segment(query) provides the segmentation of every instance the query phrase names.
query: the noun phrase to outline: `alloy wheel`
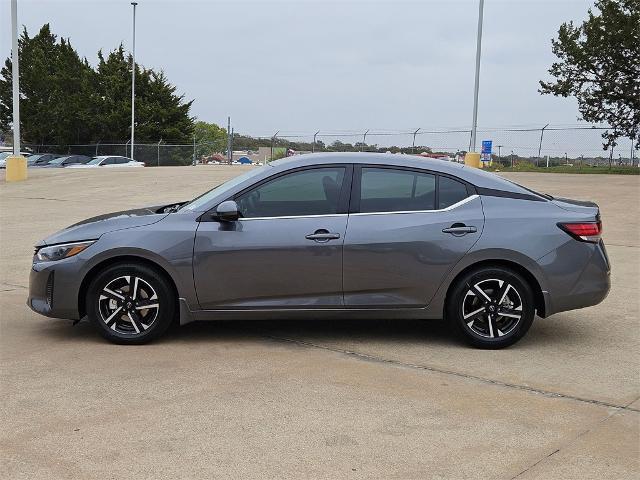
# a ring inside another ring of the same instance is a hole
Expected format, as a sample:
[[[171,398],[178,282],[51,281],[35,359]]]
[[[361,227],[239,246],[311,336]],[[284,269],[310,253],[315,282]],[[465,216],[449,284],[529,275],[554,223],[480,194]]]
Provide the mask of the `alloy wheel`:
[[[112,330],[120,334],[133,336],[141,334],[152,326],[160,314],[160,306],[157,293],[149,283],[139,276],[125,275],[116,278],[103,287],[98,296],[98,308],[103,322]]]
[[[509,335],[519,324],[523,315],[523,304],[521,295],[513,284],[501,279],[491,278],[467,285],[467,290],[463,298],[461,309],[462,318],[467,328],[476,336],[490,339],[499,338]]]

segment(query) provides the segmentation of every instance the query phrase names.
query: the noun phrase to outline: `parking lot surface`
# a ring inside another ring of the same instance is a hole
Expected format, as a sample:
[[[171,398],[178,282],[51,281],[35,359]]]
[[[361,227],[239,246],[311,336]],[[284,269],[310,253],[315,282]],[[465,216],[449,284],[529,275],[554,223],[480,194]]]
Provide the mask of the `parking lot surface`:
[[[455,341],[440,321],[325,321],[213,322],[189,324],[146,346],[117,346],[106,343],[85,321],[72,328],[70,321],[50,319],[32,313],[25,304],[33,244],[48,234],[90,216],[121,209],[186,200],[249,168],[236,165],[97,170],[33,169],[27,182],[0,185],[0,316],[0,373],[2,478],[20,479],[167,478],[322,478],[419,479],[432,478],[605,479],[638,478],[640,449],[640,178],[636,176],[537,174],[507,174],[509,179],[551,195],[594,200],[601,206],[605,240],[612,265],[612,291],[599,306],[536,320],[527,336],[513,347],[499,351],[473,350]]]

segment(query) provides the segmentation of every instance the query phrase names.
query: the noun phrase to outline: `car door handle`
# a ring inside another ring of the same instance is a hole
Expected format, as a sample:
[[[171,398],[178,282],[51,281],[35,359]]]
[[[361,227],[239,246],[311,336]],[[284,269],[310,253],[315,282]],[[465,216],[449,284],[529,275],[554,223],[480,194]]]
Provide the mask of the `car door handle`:
[[[477,228],[474,226],[465,226],[467,225],[457,223],[452,225],[451,227],[445,228],[441,231],[444,233],[449,233],[458,236],[464,235],[469,233],[473,233],[477,232]]]
[[[317,242],[327,242],[327,241],[340,238],[340,233],[332,233],[323,229],[321,229],[311,234],[306,235],[305,238],[309,240],[313,240]]]

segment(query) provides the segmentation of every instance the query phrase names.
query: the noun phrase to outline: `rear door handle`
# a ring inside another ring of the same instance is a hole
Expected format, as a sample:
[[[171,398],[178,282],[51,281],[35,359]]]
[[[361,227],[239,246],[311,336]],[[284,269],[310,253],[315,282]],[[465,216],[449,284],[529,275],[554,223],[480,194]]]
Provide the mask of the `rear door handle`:
[[[451,227],[445,228],[441,231],[444,233],[449,233],[455,236],[459,236],[464,235],[469,233],[473,233],[477,232],[477,228],[474,226],[467,226],[463,224],[453,224]]]
[[[337,233],[332,233],[324,229],[318,229],[313,234],[309,234],[304,237],[309,240],[313,240],[317,242],[326,242],[330,240],[339,239],[341,234]]]

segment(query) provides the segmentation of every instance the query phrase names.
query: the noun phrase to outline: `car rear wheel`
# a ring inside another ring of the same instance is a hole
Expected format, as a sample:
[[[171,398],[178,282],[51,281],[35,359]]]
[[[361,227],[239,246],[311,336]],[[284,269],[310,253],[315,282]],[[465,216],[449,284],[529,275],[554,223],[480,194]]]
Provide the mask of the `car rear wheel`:
[[[517,273],[509,269],[501,267],[482,267],[467,274],[458,281],[448,297],[447,310],[447,317],[455,332],[468,343],[479,348],[497,349],[512,345],[524,336],[532,324],[535,312],[533,291],[525,279]]]
[[[141,264],[128,263],[114,265],[103,270],[93,279],[88,287],[86,301],[88,317],[106,339],[118,344],[141,344],[146,343],[164,333],[173,320],[175,309],[175,295],[170,284],[160,272]]]

